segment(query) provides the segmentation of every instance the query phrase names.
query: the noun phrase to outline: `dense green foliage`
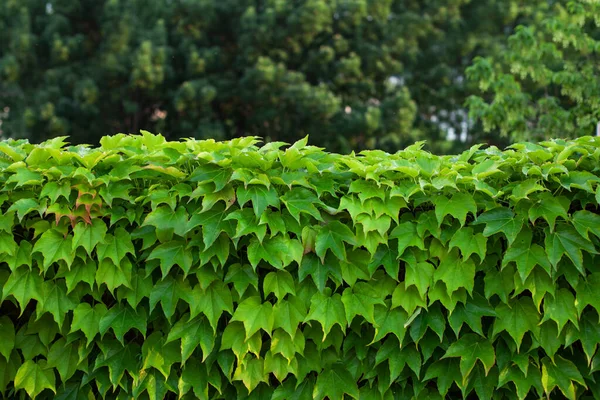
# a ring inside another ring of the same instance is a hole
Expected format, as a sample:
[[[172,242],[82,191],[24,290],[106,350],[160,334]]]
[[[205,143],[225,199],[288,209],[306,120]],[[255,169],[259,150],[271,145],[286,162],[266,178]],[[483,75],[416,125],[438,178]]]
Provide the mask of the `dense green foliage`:
[[[28,137],[34,144],[56,136],[69,135],[74,143],[95,143],[107,132],[137,132],[141,129],[168,133],[170,138],[186,137],[228,139],[249,134],[292,143],[310,133],[313,143],[333,151],[373,148],[395,151],[424,138],[432,151],[446,153],[465,144],[445,142],[447,128],[458,134],[468,133],[467,143],[491,142],[501,144],[494,132],[482,137],[482,126],[468,122],[464,102],[470,94],[479,94],[477,82],[465,79],[465,70],[476,56],[496,57],[506,52],[503,45],[518,23],[531,23],[545,1],[495,0],[293,0],[3,0],[0,4],[0,130],[10,137]],[[474,114],[487,120],[482,111]]]
[[[599,397],[600,227],[600,138],[585,137],[577,140],[519,144],[506,151],[476,146],[457,156],[433,156],[415,145],[395,154],[373,151],[347,155],[327,153],[300,140],[284,150],[281,142],[257,147],[254,137],[225,142],[201,141],[166,142],[162,136],[144,135],[103,137],[100,148],[66,145],[61,137],[36,146],[23,141],[0,142],[0,260],[0,391],[6,398],[25,397],[69,399],[107,398],[304,399],[437,399],[475,395],[482,399],[520,399],[562,395],[570,399]]]
[[[517,140],[542,140],[549,137],[574,137],[593,134],[600,119],[600,65],[597,58],[600,53],[600,2],[580,0],[576,1],[533,1],[535,8],[528,24],[517,27],[516,32],[509,39],[506,47],[487,58],[478,58],[467,72],[471,79],[478,82],[481,89],[492,94],[488,100],[475,96],[469,99],[471,116],[482,121],[487,131],[497,129],[505,135]]]

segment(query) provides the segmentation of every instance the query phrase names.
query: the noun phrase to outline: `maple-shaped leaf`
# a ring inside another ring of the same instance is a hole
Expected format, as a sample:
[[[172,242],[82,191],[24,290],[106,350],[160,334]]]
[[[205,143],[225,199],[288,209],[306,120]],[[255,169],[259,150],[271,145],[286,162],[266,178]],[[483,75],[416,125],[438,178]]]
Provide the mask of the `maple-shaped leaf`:
[[[24,309],[32,298],[40,302],[43,300],[43,280],[39,273],[32,271],[27,266],[23,266],[18,268],[9,275],[8,279],[4,284],[2,290],[2,296],[0,302],[5,300],[7,296],[12,295],[18,303],[23,313]]]
[[[548,294],[554,295],[556,288],[555,282],[549,274],[540,267],[536,267],[528,277],[525,282],[522,282],[519,277],[515,277],[514,282],[514,295],[518,295],[527,289],[530,293],[535,305],[539,311],[542,300],[547,292]],[[506,282],[502,283],[506,285]]]
[[[319,210],[314,206],[318,204],[319,205],[324,206],[324,204],[311,190],[295,187],[281,196],[281,200],[285,205],[290,214],[300,223],[300,215],[305,214],[313,217],[319,221],[323,221]]]
[[[296,294],[295,284],[292,276],[289,272],[284,270],[269,273],[265,276],[263,286],[263,291],[266,297],[269,293],[274,293],[278,300],[280,301],[284,298],[286,294],[290,293],[294,295]]]
[[[575,304],[575,298],[571,292],[567,289],[561,288],[552,296],[544,296],[544,314],[540,324],[546,321],[551,320],[555,321],[557,325],[559,334],[567,322],[571,321],[577,329],[579,327],[577,310]]]
[[[42,287],[42,301],[38,301],[36,309],[37,316],[41,316],[44,312],[48,312],[52,314],[57,324],[61,326],[64,321],[66,313],[74,309],[76,306],[75,298],[68,296],[66,290],[63,286],[64,282],[45,281]]]
[[[247,187],[239,186],[236,191],[238,203],[242,208],[249,200],[251,203],[256,217],[260,218],[261,216],[269,206],[280,208],[280,203],[279,196],[274,187],[267,187],[263,185],[258,185],[252,184]]]
[[[153,249],[147,259],[147,260],[160,259],[160,266],[162,273],[162,278],[166,277],[172,267],[176,264],[184,271],[184,278],[188,274],[192,266],[193,258],[184,241],[174,240],[161,244]]]
[[[415,368],[420,369],[420,356],[413,346],[406,346],[402,347],[400,342],[392,336],[387,338],[379,348],[377,351],[375,359],[375,367],[387,360],[389,369],[389,378],[391,382],[396,381],[401,374],[404,368],[408,364],[412,370]],[[417,359],[419,364],[417,367]]]
[[[474,293],[472,298],[465,304],[458,304],[449,316],[448,321],[450,325],[457,337],[464,323],[465,323],[470,327],[472,331],[484,337],[481,318],[485,316],[496,316],[494,309],[484,297],[478,293]]]
[[[595,272],[584,278],[580,279],[575,289],[576,293],[575,302],[578,313],[581,317],[582,312],[586,306],[591,305],[600,315],[600,291],[597,289],[600,288],[600,272]]]
[[[458,360],[452,359],[440,359],[429,366],[423,379],[425,381],[436,378],[435,382],[438,389],[439,394],[445,398],[454,381],[458,385],[462,383],[462,378]]]
[[[217,331],[217,323],[224,310],[233,315],[233,302],[230,290],[227,285],[222,282],[215,281],[203,290],[201,284],[197,284],[193,289],[185,291],[181,294],[181,298],[189,304],[190,308],[190,319],[192,319],[200,313],[203,313],[208,319],[214,331]]]
[[[414,246],[424,251],[424,239],[418,235],[417,230],[417,225],[413,222],[408,221],[401,223],[392,230],[389,236],[390,239],[398,239],[398,255],[402,256],[407,247]]]
[[[253,296],[246,299],[238,305],[232,317],[231,322],[238,321],[242,322],[244,326],[247,338],[248,338],[261,329],[270,335],[273,329],[274,322],[273,307],[269,302],[262,303],[261,298],[257,296]]]
[[[456,231],[456,232],[452,237],[449,244],[449,250],[455,247],[460,249],[463,259],[465,260],[469,259],[472,254],[477,254],[481,263],[485,257],[487,250],[487,238],[481,233],[475,233],[472,227],[464,227]]]
[[[225,232],[230,238],[235,236],[236,223],[232,220],[227,220],[226,218],[230,211],[227,210],[223,204],[219,204],[209,210],[201,213],[196,213],[192,215],[185,229],[185,233],[189,232],[197,226],[201,226],[203,241],[206,249],[212,246],[219,236],[221,232]]]
[[[312,320],[319,322],[321,324],[323,331],[323,342],[335,324],[338,324],[342,330],[346,328],[347,322],[344,305],[341,299],[341,295],[337,293],[332,295],[330,288],[326,288],[323,293],[317,293],[312,297],[309,312],[304,321],[305,323]]]
[[[109,373],[107,378],[112,385],[117,386],[121,381],[126,370],[135,377],[140,369],[139,360],[138,362],[141,349],[135,342],[124,345],[113,339],[108,340],[103,340],[97,344],[101,350],[95,361],[94,370],[103,367],[107,367]]]
[[[272,238],[265,238],[262,243],[256,238],[251,239],[247,249],[248,255],[248,259],[255,270],[262,259],[267,262],[272,266],[278,269],[283,269],[294,261],[301,264],[303,255],[303,248],[302,244],[299,240],[290,238],[286,233]]]
[[[202,362],[204,362],[213,349],[215,342],[215,335],[213,329],[205,318],[201,317],[188,320],[185,315],[171,328],[165,341],[165,345],[176,340],[181,340],[181,361],[184,365],[199,345],[202,352]]]
[[[47,361],[47,368],[55,368],[59,373],[62,382],[65,382],[74,375],[80,362],[80,359],[78,349],[75,345],[66,343],[66,339],[62,337],[52,344],[48,352]]]
[[[80,222],[77,224],[73,230],[74,234],[72,242],[72,251],[75,251],[80,245],[84,248],[89,256],[91,257],[92,252],[98,243],[102,242],[107,232],[107,225],[100,219],[92,219],[92,223],[91,225]]]
[[[553,266],[557,266],[562,257],[566,254],[580,272],[585,276],[585,268],[583,265],[583,259],[582,250],[586,251],[591,254],[598,254],[594,246],[591,242],[580,235],[571,225],[563,224],[557,224],[555,231],[550,233],[548,229],[545,230],[545,246],[548,257]]]
[[[305,347],[305,339],[301,330],[297,330],[294,335],[290,335],[282,329],[275,329],[272,336],[270,351],[274,354],[281,354],[288,362],[292,362],[295,357],[296,352],[302,355]]]
[[[467,292],[471,294],[474,288],[475,268],[474,262],[470,259],[465,261],[460,259],[457,251],[453,251],[448,254],[448,256],[441,260],[440,264],[433,274],[433,281],[440,281],[445,283],[448,295],[452,297],[452,293],[460,288],[464,288]]]
[[[412,285],[407,287],[404,283],[400,283],[393,292],[392,297],[392,308],[401,306],[408,314],[408,315],[412,315],[415,310],[419,307],[426,308],[427,304],[425,300],[419,293],[418,289]]]
[[[46,360],[40,360],[36,362],[31,360],[26,360],[19,368],[14,379],[14,386],[16,390],[23,389],[32,398],[37,397],[40,393],[46,389],[49,389],[56,394],[54,369],[47,367]]]
[[[262,382],[268,382],[268,373],[265,372],[264,367],[264,359],[259,358],[255,358],[249,355],[247,355],[243,362],[238,363],[238,365],[232,379],[241,381],[250,393]]]
[[[24,166],[21,168],[17,168],[14,174],[10,175],[5,184],[16,183],[15,189],[21,186],[41,185],[44,179],[42,174],[38,172],[28,169],[24,163],[20,163]]]
[[[137,273],[131,274],[130,287],[120,286],[118,292],[118,300],[125,298],[132,308],[136,308],[142,299],[149,297],[154,287],[151,276],[147,276],[142,270],[138,270]]]
[[[93,307],[87,303],[79,303],[73,311],[73,318],[70,330],[71,333],[81,329],[87,340],[87,344],[89,344],[99,332],[100,326],[100,321],[107,312],[108,311],[105,305],[101,303],[97,304]]]
[[[382,187],[373,181],[370,180],[368,181],[362,179],[352,180],[348,192],[351,193],[358,193],[359,198],[362,204],[368,199],[377,198],[381,200],[385,200],[385,187]]]
[[[114,293],[115,289],[121,286],[130,287],[130,281],[133,267],[130,261],[125,257],[119,265],[115,265],[109,258],[104,258],[99,264],[95,274],[95,280],[98,286],[104,285],[108,288],[110,292]]]
[[[524,222],[523,216],[519,215],[515,215],[511,209],[504,207],[498,207],[481,214],[473,223],[474,225],[481,224],[485,224],[483,235],[488,237],[501,232],[505,235],[508,241],[509,245],[511,245],[521,230]]]
[[[74,253],[72,247],[72,237],[68,236],[66,239],[61,232],[56,229],[52,228],[42,234],[33,247],[33,252],[40,252],[42,255],[44,260],[43,265],[44,272],[46,272],[51,264],[59,260],[62,260],[66,262],[68,266],[72,265],[74,258]]]
[[[572,221],[573,225],[579,234],[583,237],[590,240],[589,233],[591,233],[600,239],[600,215],[591,212],[586,210],[581,210],[574,213],[572,217]]]
[[[278,301],[273,307],[273,312],[274,318],[273,329],[281,328],[291,336],[295,335],[299,324],[304,320],[307,314],[306,308],[303,302],[296,297],[292,297],[285,300]]]
[[[376,304],[385,305],[382,294],[376,291],[374,287],[365,282],[357,282],[353,287],[345,289],[341,299],[345,309],[348,325],[350,325],[355,316],[359,315],[372,324],[375,324],[374,308]]]
[[[205,363],[200,363],[196,358],[192,358],[184,365],[182,365],[182,372],[178,384],[180,395],[186,395],[191,389],[196,398],[202,400],[208,400],[208,376]]]
[[[246,354],[251,353],[259,357],[262,346],[262,332],[258,332],[248,338],[245,335],[244,325],[240,322],[230,322],[225,328],[222,335],[220,350],[231,349],[234,354],[240,363],[242,361]]]
[[[519,350],[523,337],[528,331],[536,338],[539,334],[539,326],[540,316],[531,298],[522,297],[507,304],[500,303],[495,310],[497,317],[494,322],[493,332],[492,336],[494,337],[499,333],[504,330],[513,338],[517,346],[517,351]]]
[[[328,249],[340,260],[346,260],[346,251],[344,243],[345,242],[351,245],[356,245],[356,240],[354,235],[348,226],[338,221],[331,221],[326,225],[321,227],[318,232],[315,241],[315,251],[323,263],[326,255],[325,254]]]
[[[486,376],[495,363],[495,355],[494,348],[491,342],[487,339],[475,334],[465,334],[456,341],[451,344],[442,358],[455,357],[460,357],[460,369],[463,379],[465,383],[479,358],[485,368]]]
[[[123,344],[123,340],[125,333],[135,328],[145,337],[147,325],[147,317],[146,310],[141,307],[135,310],[127,305],[123,305],[120,303],[112,307],[100,318],[99,325],[99,332],[101,336],[104,336],[109,329],[112,329],[117,339]]]
[[[141,226],[154,226],[156,229],[156,235],[161,242],[165,242],[172,239],[173,234],[184,237],[188,223],[188,219],[187,212],[183,206],[178,207],[175,212],[168,206],[161,205],[147,215]]]
[[[8,316],[0,316],[0,336],[3,340],[0,340],[0,354],[8,361],[15,344],[15,328],[13,323]]]
[[[541,373],[539,368],[529,368],[526,375],[518,366],[514,365],[505,368],[499,375],[498,388],[502,387],[509,382],[512,382],[516,388],[516,393],[519,400],[524,400],[530,392],[532,387],[536,389],[539,395],[542,395],[543,391],[541,380]]]
[[[386,306],[376,305],[374,309],[375,323],[375,335],[372,342],[374,343],[384,338],[389,332],[395,335],[401,344],[406,332],[406,323],[410,317],[402,308],[390,308],[386,303]]]
[[[105,237],[104,242],[98,243],[96,250],[98,256],[98,260],[100,261],[105,258],[111,259],[114,265],[120,265],[122,259],[128,254],[135,255],[135,250],[129,233],[124,228],[117,228],[112,236],[109,232]]]
[[[15,201],[8,209],[6,212],[11,213],[15,211],[20,222],[22,222],[24,217],[33,211],[37,211],[41,216],[46,210],[46,201],[44,200],[41,205],[37,200],[30,198],[24,198]]]
[[[153,287],[149,297],[149,313],[151,313],[159,302],[160,303],[165,316],[169,321],[174,314],[179,300],[182,293],[189,292],[189,283],[185,280],[176,280],[171,277],[166,277],[160,281]]]
[[[247,288],[251,286],[258,290],[258,275],[251,265],[246,264],[242,265],[242,264],[237,263],[229,266],[227,273],[224,279],[224,283],[233,283],[234,288],[237,292],[238,296],[242,298],[246,292]]]
[[[257,219],[252,209],[247,208],[236,210],[228,214],[225,220],[235,220],[237,224],[234,238],[237,238],[254,233],[261,243],[266,235],[267,228],[267,224],[258,224]]]
[[[290,374],[296,375],[298,372],[298,361],[294,358],[290,361],[286,359],[283,355],[274,353],[269,350],[266,354],[264,361],[264,367],[265,373],[272,373],[279,382],[283,382],[286,377]]]
[[[545,393],[549,397],[554,388],[558,387],[565,397],[569,399],[574,400],[577,398],[576,391],[574,383],[577,383],[587,389],[586,383],[577,367],[569,360],[557,355],[553,361],[546,357],[542,358],[542,383]]]
[[[514,242],[507,250],[504,255],[502,262],[503,267],[510,262],[514,262],[516,266],[522,281],[525,281],[536,265],[541,266],[546,272],[551,273],[551,264],[544,249],[536,243],[532,244],[532,231],[529,229],[523,229],[519,234]]]
[[[31,243],[24,239],[22,239],[17,246],[15,242],[15,250],[13,256],[3,256],[2,261],[7,263],[11,271],[15,271],[18,267],[23,266],[27,266],[32,265],[32,253],[33,247]]]
[[[573,340],[579,339],[587,359],[588,366],[593,363],[594,353],[597,358],[596,350],[600,343],[600,324],[598,324],[598,319],[596,314],[587,312],[582,315],[579,328],[573,336]],[[571,332],[567,329],[567,336],[571,336]]]
[[[571,188],[576,188],[584,190],[589,193],[594,193],[592,186],[593,182],[600,183],[600,177],[597,176],[587,171],[569,171],[569,174],[562,174],[559,179],[562,186],[571,192]]]
[[[533,225],[541,216],[548,223],[551,232],[554,230],[555,222],[558,217],[563,218],[566,222],[568,219],[568,211],[570,203],[569,199],[563,196],[554,196],[550,193],[540,193],[536,198],[533,205],[529,208],[528,215],[531,222]]]
[[[181,358],[179,348],[175,342],[166,343],[162,333],[160,332],[154,332],[145,340],[142,346],[142,369],[147,369],[154,368],[162,374],[165,380],[169,377],[171,368],[174,363],[181,363]]]
[[[373,231],[377,231],[381,235],[385,235],[389,229],[392,220],[389,216],[383,215],[378,217],[372,216],[368,214],[361,214],[356,218],[355,222],[361,224],[363,228],[363,233],[366,234]]]
[[[322,400],[327,397],[330,400],[343,400],[346,394],[347,395],[357,400],[359,399],[359,392],[356,380],[352,376],[342,363],[337,363],[318,374],[316,383],[313,392],[313,400]]]
[[[17,244],[14,239],[13,233],[2,231],[4,232],[0,232],[0,256],[10,256],[8,257],[14,256],[18,249]]]
[[[467,214],[470,212],[475,216],[477,215],[477,205],[471,195],[463,193],[455,193],[450,200],[444,196],[439,196],[434,200],[435,210],[435,214],[438,222],[438,226],[441,226],[445,216],[450,215],[458,219],[462,227],[465,223]]]
[[[197,167],[188,177],[188,181],[193,182],[197,182],[200,184],[207,182],[212,182],[215,186],[215,191],[219,191],[230,181],[233,171],[229,168],[224,168],[220,166],[213,164],[205,164]]]

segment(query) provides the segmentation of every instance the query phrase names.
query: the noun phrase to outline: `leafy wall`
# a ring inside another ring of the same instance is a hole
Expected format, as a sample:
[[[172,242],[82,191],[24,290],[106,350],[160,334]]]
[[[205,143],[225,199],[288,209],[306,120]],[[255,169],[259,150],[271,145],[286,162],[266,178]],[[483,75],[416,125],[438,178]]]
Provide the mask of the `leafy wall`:
[[[100,148],[67,147],[61,137],[35,146],[22,141],[0,142],[0,260],[0,392],[7,398],[29,397],[69,399],[114,398],[396,399],[477,398],[518,399],[543,397],[596,398],[600,396],[599,314],[600,298],[599,138],[517,144],[506,150],[473,148],[457,156],[433,156],[416,145],[392,155],[377,151],[346,155],[330,154],[301,141],[283,150],[284,143],[270,143],[259,148],[254,137],[225,142],[203,141],[166,142],[162,136],[144,135],[103,137]]]

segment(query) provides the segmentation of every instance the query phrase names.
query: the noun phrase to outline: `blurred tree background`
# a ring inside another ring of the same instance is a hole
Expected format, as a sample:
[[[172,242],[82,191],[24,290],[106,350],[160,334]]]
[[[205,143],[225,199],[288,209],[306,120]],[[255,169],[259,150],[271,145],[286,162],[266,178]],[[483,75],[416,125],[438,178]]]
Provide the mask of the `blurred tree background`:
[[[227,139],[244,135],[260,136],[268,140],[292,142],[309,134],[311,143],[336,152],[377,148],[393,152],[418,140],[427,140],[429,150],[439,153],[458,152],[474,143],[485,142],[502,146],[521,139],[592,134],[600,112],[599,34],[600,10],[596,1],[506,0],[1,0],[0,5],[0,127],[4,137],[27,138],[35,144],[51,137],[69,135],[71,142],[96,144],[102,135],[143,130],[162,133],[169,139],[184,137]]]

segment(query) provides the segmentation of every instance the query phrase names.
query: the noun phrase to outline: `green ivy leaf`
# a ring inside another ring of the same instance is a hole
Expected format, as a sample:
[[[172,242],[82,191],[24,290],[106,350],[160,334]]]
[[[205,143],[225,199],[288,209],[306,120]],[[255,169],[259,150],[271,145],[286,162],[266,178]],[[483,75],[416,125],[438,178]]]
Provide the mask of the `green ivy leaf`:
[[[10,358],[11,353],[15,345],[15,328],[13,323],[8,316],[0,316],[0,338],[3,338],[0,341],[0,353],[7,362]]]
[[[251,392],[257,387],[259,383],[268,381],[268,373],[265,372],[264,367],[264,359],[254,358],[248,355],[243,362],[239,363],[232,379],[242,381],[245,387]]]
[[[257,296],[253,296],[248,298],[238,305],[232,317],[231,322],[238,321],[243,322],[247,339],[262,328],[269,336],[272,332],[274,323],[273,306],[268,302],[262,303],[261,298]]]
[[[228,267],[227,273],[224,279],[224,283],[232,283],[239,297],[243,297],[246,291],[249,286],[253,286],[258,291],[258,275],[255,271],[250,265],[246,264],[242,265],[242,264],[237,263],[232,265]]]
[[[266,187],[263,185],[258,185],[252,184],[247,187],[241,186],[238,187],[236,192],[239,205],[242,207],[249,201],[251,202],[256,217],[259,218],[269,206],[280,208],[280,203],[279,196],[274,187]]]
[[[600,217],[599,215],[586,210],[581,210],[574,213],[572,217],[572,221],[573,225],[579,234],[586,239],[590,240],[589,234],[590,232],[600,239]]]
[[[549,396],[555,387],[558,387],[565,397],[572,400],[575,400],[577,396],[575,390],[574,382],[578,383],[585,388],[587,388],[587,386],[577,367],[570,361],[560,356],[556,356],[553,363],[548,357],[542,358],[542,385],[547,396]]]
[[[303,245],[296,239],[292,239],[286,234],[280,235],[273,238],[265,238],[261,244],[257,238],[252,238],[248,247],[248,259],[255,271],[260,260],[264,260],[277,269],[283,269],[294,261],[301,264],[303,255]]]
[[[555,222],[558,217],[562,217],[566,221],[569,219],[567,214],[570,202],[567,197],[561,196],[554,197],[551,193],[542,193],[536,196],[536,200],[527,213],[532,224],[535,224],[536,220],[541,217],[545,219],[549,226],[552,233],[554,230]]]
[[[142,346],[142,369],[146,370],[147,369],[154,368],[160,372],[163,376],[164,380],[168,379],[173,364],[181,362],[179,347],[175,342],[166,343],[164,338],[161,332],[154,332],[145,340]]]
[[[219,204],[209,210],[199,213],[193,214],[185,230],[185,233],[189,232],[197,226],[201,225],[203,240],[206,249],[210,248],[214,243],[222,232],[225,232],[229,237],[233,237],[235,234],[235,222],[231,220],[227,220],[228,211],[223,204]]]
[[[415,287],[411,286],[406,287],[404,283],[400,283],[396,288],[393,293],[392,298],[392,308],[400,306],[410,315],[418,308],[427,308],[427,304],[424,298],[420,295],[418,291]]]
[[[511,381],[516,387],[519,400],[525,400],[533,386],[537,390],[539,395],[541,395],[543,391],[541,381],[541,374],[539,368],[529,368],[527,374],[524,374],[522,370],[518,367],[513,365],[514,366],[507,367],[500,373],[499,378],[498,387],[502,387]]]
[[[91,225],[80,222],[75,226],[72,244],[72,251],[75,251],[80,245],[84,248],[89,256],[91,257],[92,252],[98,243],[102,242],[107,232],[106,224],[100,219],[93,219]]]
[[[200,284],[196,285],[193,289],[185,291],[181,294],[181,298],[185,300],[190,306],[190,319],[192,319],[200,313],[203,313],[208,319],[214,331],[217,331],[217,323],[224,310],[233,315],[233,302],[229,288],[221,282],[215,281],[209,285],[206,289],[203,289]]]
[[[234,238],[238,238],[246,235],[253,234],[258,238],[259,242],[262,242],[266,234],[267,228],[267,224],[257,224],[256,217],[252,209],[244,208],[245,209],[236,210],[230,213],[224,220],[235,220],[237,224]],[[281,231],[284,232],[285,228]]]
[[[486,376],[495,363],[495,355],[494,348],[491,342],[487,339],[475,334],[465,334],[456,341],[451,344],[442,358],[455,357],[460,357],[460,370],[463,378],[463,382],[466,382],[478,359],[480,360],[485,368]]]
[[[483,235],[488,237],[501,232],[505,235],[508,241],[509,245],[511,245],[521,230],[524,222],[523,217],[519,215],[515,216],[514,212],[511,209],[503,207],[498,207],[485,212],[479,216],[473,224],[485,224]]]
[[[312,320],[319,322],[321,324],[323,331],[323,341],[336,323],[341,327],[340,328],[345,329],[347,323],[344,305],[339,294],[331,294],[331,289],[326,288],[323,293],[317,293],[312,297],[309,312],[303,321],[306,322]]]
[[[458,360],[450,359],[440,359],[429,366],[423,380],[426,381],[436,378],[436,384],[440,395],[446,398],[448,392],[454,382],[458,385],[462,382],[461,372],[459,368]]]
[[[576,293],[575,302],[578,313],[581,317],[582,312],[586,306],[591,305],[600,315],[600,292],[597,290],[600,286],[600,271],[587,276],[586,278],[580,279],[576,288]]]
[[[448,296],[452,296],[452,293],[461,288],[464,288],[471,295],[474,287],[475,270],[475,266],[472,260],[461,260],[457,251],[451,251],[447,257],[441,260],[440,264],[433,274],[433,281],[440,281],[445,283],[447,290]]]
[[[139,308],[135,310],[128,306],[119,304],[112,307],[100,318],[99,325],[99,332],[103,337],[109,329],[111,329],[121,344],[125,344],[123,340],[125,333],[135,328],[145,337],[147,325],[147,316],[144,308]]]
[[[560,333],[567,322],[567,321],[571,321],[577,329],[579,327],[577,310],[575,304],[575,298],[571,292],[567,289],[561,288],[552,296],[544,296],[544,314],[540,324],[551,319],[557,323],[558,331]]]
[[[44,312],[48,312],[52,314],[57,325],[61,326],[65,319],[65,315],[76,307],[76,302],[71,297],[67,295],[65,288],[63,287],[64,283],[60,282],[45,281],[42,287],[42,301],[38,301],[36,309],[37,316],[41,316]]]
[[[72,249],[72,236],[65,237],[61,232],[56,229],[50,229],[42,234],[33,247],[33,252],[37,252],[41,253],[44,260],[43,267],[44,272],[46,272],[51,264],[60,260],[65,261],[70,268],[74,260],[74,253]]]
[[[379,293],[370,284],[363,282],[358,282],[351,288],[344,289],[341,299],[344,306],[348,325],[350,325],[355,316],[359,315],[372,324],[375,324],[374,308],[376,304],[384,305],[383,296]]]
[[[565,254],[573,263],[582,274],[585,275],[585,269],[583,265],[583,260],[582,249],[591,254],[597,253],[592,243],[582,237],[571,225],[560,224],[556,226],[555,232],[550,232],[546,228],[545,246],[548,257],[553,266],[557,267],[558,263]]]
[[[139,373],[140,367],[138,360],[141,352],[140,346],[135,343],[129,343],[125,345],[114,340],[103,340],[97,344],[102,351],[95,360],[94,371],[102,367],[108,367],[110,383],[116,387],[122,380],[125,370],[135,377]]]
[[[433,278],[435,270],[434,266],[428,262],[406,262],[405,283],[406,290],[412,285],[417,289],[419,294],[422,299],[426,298],[427,291],[433,282]]]
[[[32,298],[42,303],[43,297],[43,278],[37,273],[35,273],[26,267],[19,267],[9,275],[9,277],[2,289],[2,301],[4,301],[8,295],[12,295],[18,302],[22,313],[29,302]]]
[[[105,305],[101,303],[97,304],[93,307],[87,303],[79,303],[73,311],[73,319],[70,330],[71,333],[80,330],[83,332],[87,340],[87,344],[91,343],[96,335],[100,332],[100,322],[102,318],[108,311]]]
[[[438,226],[441,226],[445,216],[450,215],[459,220],[461,227],[465,224],[467,214],[470,212],[475,216],[477,215],[477,205],[471,195],[463,193],[455,193],[450,200],[444,196],[439,196],[434,200],[435,210],[435,214],[438,222]]]
[[[294,280],[292,276],[289,272],[284,270],[269,273],[265,276],[263,286],[263,291],[265,296],[269,295],[270,293],[274,293],[278,300],[280,301],[284,298],[286,294],[291,294],[295,295],[296,293]]]
[[[184,271],[184,278],[188,275],[193,263],[193,258],[184,241],[174,240],[159,245],[153,249],[147,259],[148,261],[151,260],[156,259],[160,260],[160,266],[162,273],[162,277],[165,278],[173,266],[177,264]]]
[[[514,340],[517,346],[518,351],[525,333],[530,332],[535,337],[539,337],[539,324],[540,316],[531,298],[523,297],[513,301],[507,305],[502,303],[495,308],[497,318],[494,322],[493,332],[492,336],[494,337],[501,331],[506,330]]]
[[[286,192],[280,199],[285,205],[290,214],[300,223],[300,215],[305,214],[313,217],[319,221],[323,221],[323,220],[319,211],[314,205],[325,205],[314,193],[308,189],[296,187]]]
[[[336,363],[329,368],[319,374],[318,373],[316,384],[314,388],[313,395],[313,400],[322,400],[326,397],[331,400],[343,400],[346,394],[347,395],[357,400],[359,399],[359,391],[356,381],[342,364]]]
[[[525,281],[536,265],[541,266],[549,275],[551,272],[551,265],[544,249],[536,243],[532,244],[532,232],[528,229],[523,229],[511,246],[507,250],[504,255],[502,262],[503,267],[510,262],[514,262],[516,266],[522,281]]]
[[[30,397],[35,398],[44,390],[49,389],[56,394],[54,370],[51,368],[47,368],[46,361],[42,360],[35,362],[31,360],[27,360],[19,367],[14,382],[15,390],[24,389]]]
[[[278,301],[273,307],[273,312],[274,320],[273,327],[274,329],[281,328],[291,336],[295,336],[298,325],[305,319],[307,312],[306,307],[297,297],[292,297],[287,300]]]
[[[189,283],[184,280],[176,280],[171,277],[167,277],[160,281],[153,287],[149,297],[149,313],[151,313],[159,302],[160,302],[163,312],[168,321],[175,313],[176,307],[182,293],[189,292]]]
[[[321,227],[317,233],[315,241],[315,249],[316,253],[320,258],[322,263],[324,263],[326,250],[330,250],[338,259],[346,261],[346,251],[344,242],[354,246],[356,242],[355,236],[348,226],[338,221],[331,221],[326,225]]]
[[[469,259],[472,254],[478,254],[480,262],[484,260],[487,250],[487,238],[481,233],[476,233],[475,235],[473,228],[469,227],[464,227],[458,230],[457,230],[450,241],[448,249],[450,250],[456,247],[460,249],[463,259],[465,260]]]
[[[189,175],[188,180],[190,182],[198,182],[199,185],[207,182],[213,182],[215,186],[215,191],[219,191],[230,181],[233,171],[228,168],[224,168],[214,164],[205,164],[198,167]]]
[[[213,349],[215,342],[215,337],[214,332],[208,321],[203,318],[196,318],[188,320],[183,317],[170,329],[164,345],[176,340],[181,340],[181,361],[184,365],[199,345],[202,352],[202,362],[204,362]]]
[[[47,360],[47,368],[55,368],[59,373],[62,382],[65,382],[74,375],[80,362],[80,359],[77,348],[72,344],[67,344],[66,339],[63,337],[53,343],[48,353]]]
[[[174,212],[170,207],[161,205],[147,215],[141,226],[154,226],[156,229],[156,234],[160,242],[165,242],[171,240],[174,233],[182,237],[185,236],[188,224],[187,212],[183,206],[178,207]]]
[[[372,343],[379,341],[385,337],[389,332],[395,335],[401,344],[406,333],[406,324],[409,318],[408,314],[401,308],[392,308],[385,306],[376,305],[374,309],[375,323],[375,336],[373,339]]]
[[[422,237],[418,236],[417,229],[417,225],[412,222],[408,221],[400,224],[394,228],[391,232],[389,236],[390,239],[398,239],[398,255],[402,256],[407,247],[414,246],[424,251],[424,241]]]
[[[114,265],[118,267],[121,263],[121,261],[128,253],[135,257],[135,250],[129,233],[124,228],[117,228],[114,233],[114,235],[106,234],[104,241],[98,244],[96,248],[99,262],[105,258],[111,259]]]

